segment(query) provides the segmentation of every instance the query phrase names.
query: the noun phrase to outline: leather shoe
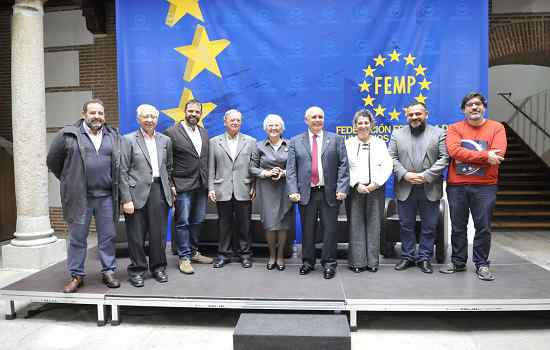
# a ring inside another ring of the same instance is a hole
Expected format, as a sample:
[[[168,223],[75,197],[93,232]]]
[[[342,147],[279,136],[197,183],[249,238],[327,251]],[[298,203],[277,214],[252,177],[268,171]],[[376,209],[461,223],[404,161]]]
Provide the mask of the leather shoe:
[[[129,282],[135,287],[143,287],[144,285],[144,280],[143,275],[139,274],[135,274],[137,275],[130,275],[129,278]]]
[[[394,269],[399,271],[408,269],[409,268],[415,266],[415,263],[412,261],[404,259],[403,259],[396,265],[395,265]]]
[[[227,264],[230,263],[230,260],[228,259],[218,257],[218,258],[215,259],[213,263],[213,268],[221,268]]]
[[[274,269],[276,264],[273,262],[274,263],[268,262],[266,265],[266,269],[268,270],[272,270]]]
[[[336,272],[334,268],[330,267],[325,267],[323,275],[324,279],[332,279],[335,275]]]
[[[252,267],[252,260],[248,258],[242,258],[241,261],[241,266],[244,268],[248,268]]]
[[[419,269],[424,273],[428,273],[429,274],[433,273],[433,269],[431,264],[429,261],[425,260],[421,261],[418,264]]]
[[[378,270],[378,266],[371,267],[367,266],[366,268],[365,266],[366,271],[373,272],[371,273],[376,273]]]
[[[72,279],[64,286],[63,291],[65,293],[73,293],[77,291],[83,284],[83,277],[79,276],[72,276]]]
[[[102,281],[107,287],[112,288],[119,288],[120,286],[120,282],[115,278],[114,273],[103,273],[102,276]]]
[[[315,269],[310,265],[306,264],[304,264],[300,267],[299,274],[302,275],[306,275]]]
[[[277,263],[275,264],[278,271],[282,271],[285,270],[285,266],[284,262],[283,264],[279,264]]]
[[[349,269],[355,273],[359,273],[364,271],[368,268],[366,267],[359,267],[354,265],[350,265],[352,266],[349,266]]]
[[[153,277],[157,282],[162,283],[168,282],[168,278],[167,275],[164,270],[158,270],[153,272]]]

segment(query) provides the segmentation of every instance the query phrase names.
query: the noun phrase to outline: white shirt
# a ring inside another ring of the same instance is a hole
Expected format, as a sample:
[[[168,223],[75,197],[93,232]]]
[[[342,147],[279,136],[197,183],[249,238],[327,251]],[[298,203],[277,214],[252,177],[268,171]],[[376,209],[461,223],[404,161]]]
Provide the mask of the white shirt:
[[[144,139],[150,159],[152,168],[152,176],[153,178],[158,177],[160,177],[159,168],[157,148],[155,137],[155,135],[156,131],[153,135],[154,136],[149,136],[146,132],[141,129],[140,129],[144,138]]]
[[[363,142],[359,140],[357,136],[350,138],[345,141],[346,150],[348,158],[350,173],[350,186],[353,187],[359,183],[367,184],[370,182],[375,183],[379,186],[383,185],[392,174],[393,166],[393,161],[388,152],[387,147],[384,141],[378,137],[371,135],[368,141],[370,148],[370,158],[367,150],[361,149],[361,145]],[[369,177],[369,168],[370,170],[370,180]]]
[[[230,138],[229,134],[227,133],[225,133],[226,141],[227,141],[230,153],[232,159],[235,160],[237,152],[238,146],[238,142],[240,133],[237,133],[234,138]]]
[[[98,152],[100,148],[102,141],[103,132],[103,128],[102,128],[94,135],[91,130],[85,122],[82,123],[82,124],[85,131],[90,138],[94,147],[96,150],[96,152]]]
[[[311,186],[324,186],[324,184],[323,169],[321,156],[323,143],[323,131],[321,130],[317,135],[317,145],[318,155],[317,153],[318,163],[319,183],[315,185],[311,182]],[[310,150],[313,157],[313,136],[314,134],[308,129],[309,140],[310,144]]]
[[[200,158],[202,146],[202,140],[198,125],[197,127],[196,125],[194,130],[184,121],[181,122],[181,123],[184,129],[187,133],[187,134],[190,138],[196,151]]]

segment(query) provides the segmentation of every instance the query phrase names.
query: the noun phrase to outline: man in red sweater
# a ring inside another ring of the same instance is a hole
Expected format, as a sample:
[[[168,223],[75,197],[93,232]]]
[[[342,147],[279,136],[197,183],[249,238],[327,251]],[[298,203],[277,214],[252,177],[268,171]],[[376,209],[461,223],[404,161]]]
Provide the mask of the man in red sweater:
[[[447,190],[452,228],[451,238],[452,246],[452,257],[451,262],[439,271],[448,274],[466,270],[468,249],[467,228],[469,213],[471,213],[475,228],[475,233],[473,245],[473,261],[476,267],[477,276],[482,280],[489,281],[494,280],[494,276],[489,269],[489,256],[491,241],[491,234],[490,229],[492,214],[496,199],[499,164],[504,160],[507,144],[505,129],[501,123],[491,120],[485,119],[486,100],[480,93],[470,93],[463,98],[461,108],[465,116],[464,120],[450,125],[448,129],[446,143],[451,160],[448,172]]]

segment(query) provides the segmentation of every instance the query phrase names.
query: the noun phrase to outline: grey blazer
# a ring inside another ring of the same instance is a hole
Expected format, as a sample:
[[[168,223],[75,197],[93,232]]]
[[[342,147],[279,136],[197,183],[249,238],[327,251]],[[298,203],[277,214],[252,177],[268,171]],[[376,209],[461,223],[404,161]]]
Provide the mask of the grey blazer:
[[[423,137],[423,142],[413,144],[413,138],[409,125],[396,130],[392,133],[388,149],[389,153],[393,160],[395,177],[394,184],[394,190],[398,200],[403,201],[409,197],[412,188],[412,184],[404,180],[403,176],[409,171],[422,173],[426,180],[424,184],[424,188],[427,198],[431,201],[435,201],[441,199],[443,192],[443,173],[449,162],[445,139],[446,139],[446,133],[443,129],[429,125],[426,125]],[[418,158],[422,159],[422,164],[416,167],[413,163],[414,158],[413,154],[421,155]]]
[[[124,135],[122,145],[122,155],[120,181],[120,194],[122,203],[132,201],[136,209],[143,208],[148,199],[152,182],[152,171],[151,162],[142,132],[140,130]],[[165,135],[156,132],[155,136],[159,166],[159,173],[166,202],[171,208],[173,200],[171,190],[172,182],[169,174],[172,174],[172,148],[170,138]]]
[[[344,139],[331,132],[323,131],[323,144],[321,150],[321,155],[323,171],[325,197],[328,205],[333,207],[339,204],[336,198],[336,192],[348,193],[349,189],[349,168]],[[287,164],[287,181],[288,193],[300,193],[300,205],[307,205],[310,199],[311,185],[311,150],[308,131],[298,135],[291,139]]]
[[[225,134],[210,138],[209,148],[208,187],[210,191],[215,191],[216,197],[216,201],[230,201],[233,195],[237,201],[251,200],[250,191],[254,188],[255,182],[249,171],[249,166],[252,155],[256,149],[256,140],[250,136],[240,133],[235,160],[231,158]]]

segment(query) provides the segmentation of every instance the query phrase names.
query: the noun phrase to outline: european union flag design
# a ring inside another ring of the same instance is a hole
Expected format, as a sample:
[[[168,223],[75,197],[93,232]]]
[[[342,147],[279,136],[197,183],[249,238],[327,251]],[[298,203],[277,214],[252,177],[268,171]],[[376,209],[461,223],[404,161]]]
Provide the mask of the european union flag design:
[[[230,108],[238,108],[243,114],[243,132],[258,138],[265,138],[261,123],[268,113],[280,114],[286,122],[285,136],[290,137],[305,130],[304,113],[309,106],[317,105],[325,109],[326,129],[344,135],[352,135],[351,121],[355,110],[368,107],[376,116],[376,133],[387,139],[394,125],[406,124],[403,108],[413,100],[426,103],[430,112],[429,123],[443,125],[462,118],[459,107],[462,96],[471,91],[487,92],[488,50],[488,3],[484,0],[437,1],[433,0],[299,0],[293,1],[263,0],[117,0],[117,38],[120,124],[121,132],[126,133],[136,129],[135,108],[142,103],[152,103],[162,111],[159,126],[161,130],[183,118],[183,104],[193,97],[203,102],[203,122],[212,137],[223,132],[223,113]]]

